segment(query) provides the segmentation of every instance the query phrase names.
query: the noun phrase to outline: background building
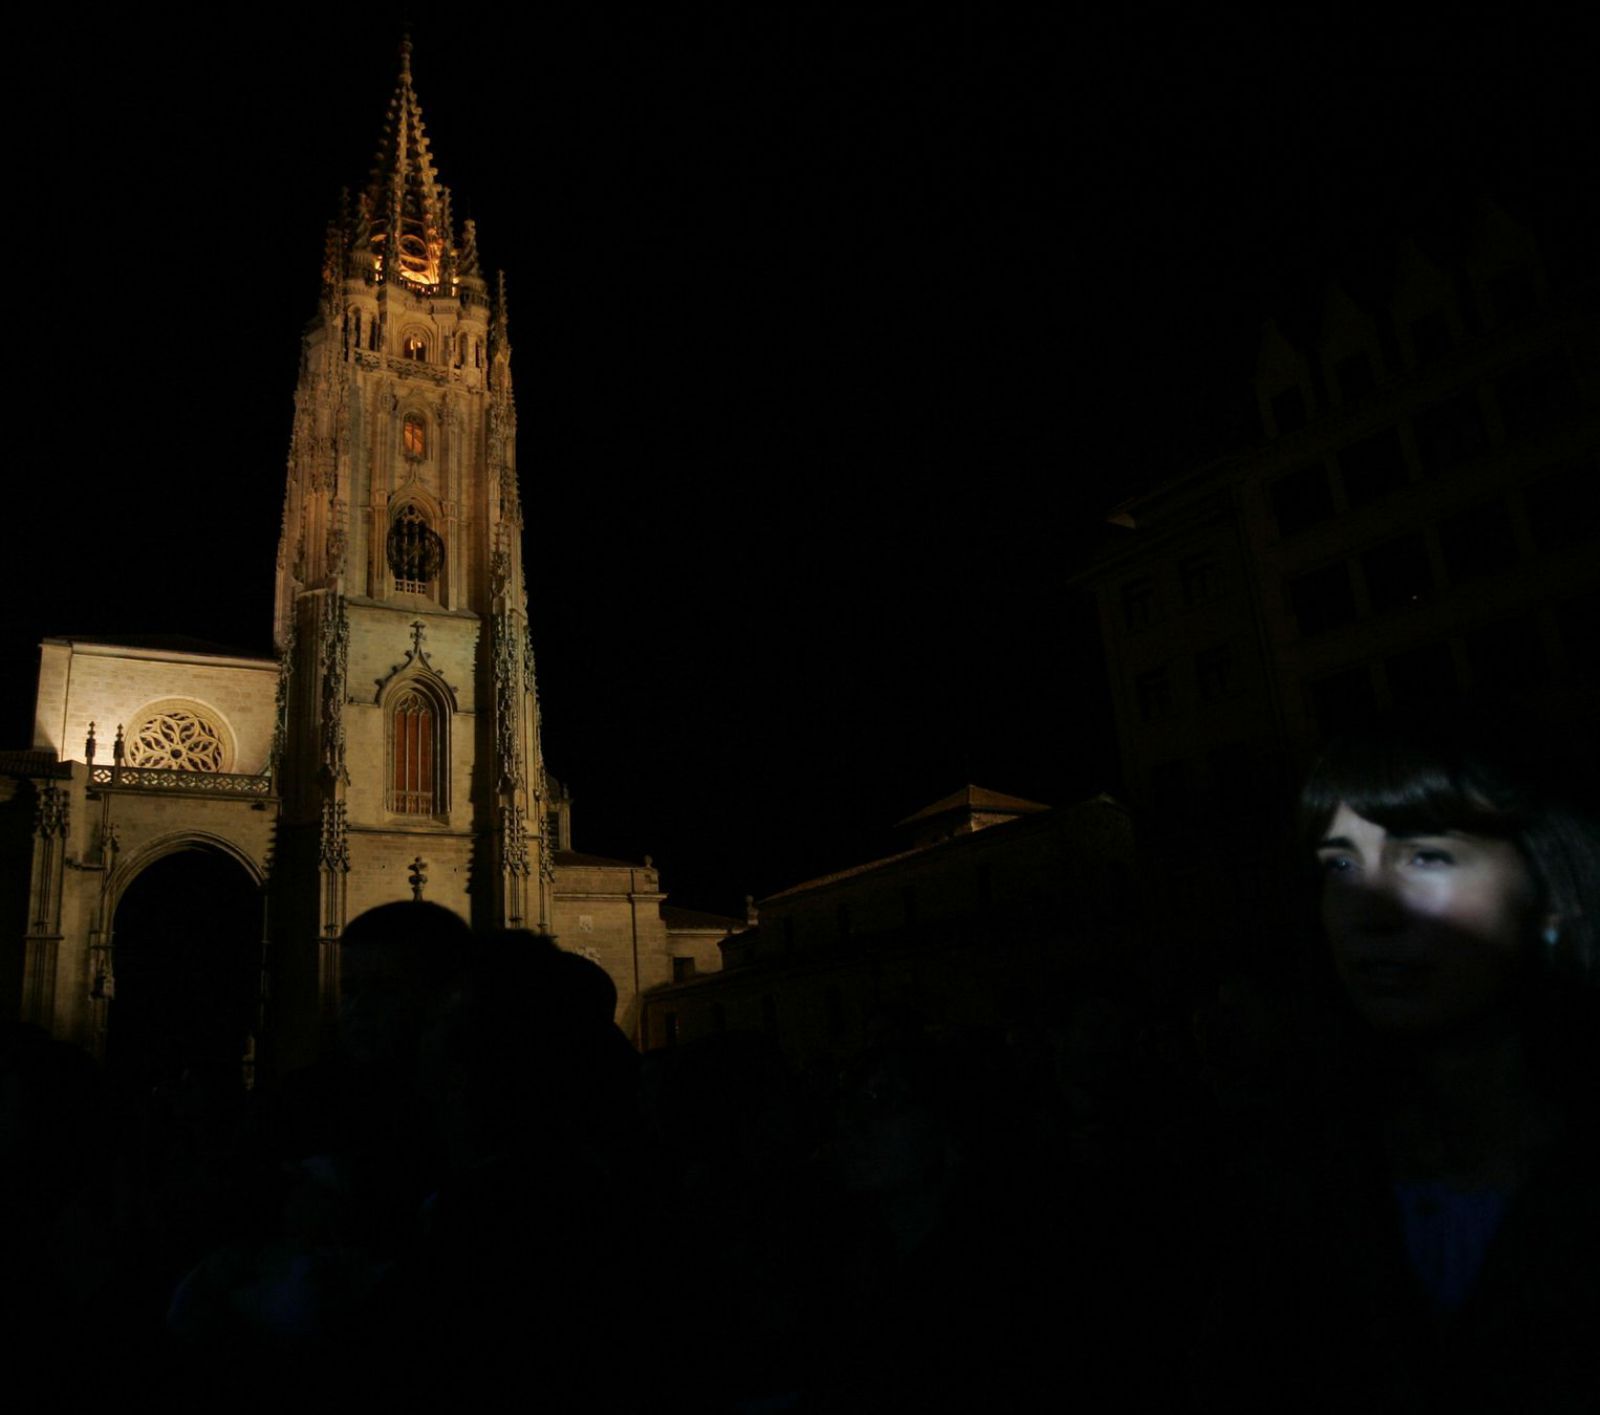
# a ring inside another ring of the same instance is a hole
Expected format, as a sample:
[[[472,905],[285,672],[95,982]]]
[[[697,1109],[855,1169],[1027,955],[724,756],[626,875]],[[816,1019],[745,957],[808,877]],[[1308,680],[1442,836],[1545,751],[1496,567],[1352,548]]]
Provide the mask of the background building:
[[[773,1035],[792,1062],[805,1066],[850,1056],[870,1038],[874,1018],[910,1011],[936,1030],[978,1028],[1050,1015],[1077,989],[1119,988],[1140,979],[1150,962],[1141,949],[1134,848],[1128,814],[1104,795],[1058,809],[970,785],[900,821],[901,849],[787,888],[762,900],[748,927],[721,942],[725,968],[709,978],[681,978],[646,995],[646,1043],[655,1048],[731,1030],[763,1030]]]
[[[1284,917],[1271,903],[1289,796],[1318,740],[1387,706],[1449,697],[1463,690],[1512,690],[1579,719],[1595,705],[1600,394],[1596,281],[1591,273],[1567,288],[1551,289],[1533,237],[1494,204],[1483,202],[1461,248],[1431,255],[1413,240],[1398,247],[1391,279],[1364,304],[1330,284],[1317,319],[1292,334],[1271,321],[1262,332],[1255,382],[1261,437],[1255,446],[1169,481],[1115,509],[1103,549],[1079,581],[1094,598],[1105,648],[1124,778],[1173,892],[1173,913],[1225,950],[1269,941]],[[1226,836],[1224,859],[1199,861],[1181,844],[1201,819]]]

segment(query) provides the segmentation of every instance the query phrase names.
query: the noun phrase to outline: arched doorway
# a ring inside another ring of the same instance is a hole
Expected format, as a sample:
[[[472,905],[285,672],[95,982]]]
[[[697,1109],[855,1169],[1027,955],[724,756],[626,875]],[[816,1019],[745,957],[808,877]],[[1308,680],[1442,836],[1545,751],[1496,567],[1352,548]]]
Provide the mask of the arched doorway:
[[[191,847],[163,857],[142,870],[125,889],[115,911],[112,938],[115,996],[110,1005],[106,1043],[107,1067],[118,1081],[143,1088],[176,1080],[186,1071],[203,1074],[224,1087],[239,1083],[248,1040],[257,1027],[264,908],[260,889],[241,864],[216,850]]]

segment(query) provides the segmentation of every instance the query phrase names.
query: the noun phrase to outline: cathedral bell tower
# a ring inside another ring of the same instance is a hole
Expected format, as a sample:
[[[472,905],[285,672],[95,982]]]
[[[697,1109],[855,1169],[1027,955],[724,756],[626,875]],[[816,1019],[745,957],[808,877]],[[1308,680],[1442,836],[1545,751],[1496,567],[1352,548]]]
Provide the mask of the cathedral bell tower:
[[[550,928],[553,866],[545,828],[545,785],[523,563],[523,521],[515,467],[515,422],[504,276],[491,289],[481,269],[474,223],[454,224],[449,188],[439,183],[413,82],[407,41],[370,180],[328,228],[319,308],[303,339],[276,577],[275,640],[280,662],[275,759],[282,804],[274,878],[295,883],[279,906],[280,924],[319,941],[318,995],[325,1009],[338,992],[336,939],[349,918],[376,904],[419,896],[455,909],[480,927]]]

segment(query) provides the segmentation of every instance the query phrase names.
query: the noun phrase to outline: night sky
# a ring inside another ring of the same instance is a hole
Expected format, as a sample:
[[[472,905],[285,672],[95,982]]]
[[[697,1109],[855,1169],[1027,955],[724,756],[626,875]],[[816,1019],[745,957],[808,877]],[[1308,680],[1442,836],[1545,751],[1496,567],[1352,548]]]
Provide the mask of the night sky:
[[[657,861],[675,903],[721,909],[883,849],[891,822],[967,781],[1052,802],[1118,787],[1097,633],[1066,585],[1110,503],[1252,437],[1249,378],[1262,319],[1305,320],[1329,271],[1375,289],[1399,234],[1448,230],[1480,189],[1535,226],[1558,273],[1600,249],[1592,32],[1566,27],[1355,32],[1329,21],[1193,19],[1182,29],[901,5],[626,14],[590,7],[473,33],[441,7],[411,5],[415,79],[440,174],[509,284],[533,624],[550,769],[571,787],[580,849]],[[139,12],[96,29],[49,19],[13,46],[9,128],[22,196],[12,207],[12,357],[24,380],[11,425],[27,429],[9,476],[22,495],[6,650],[5,745],[26,744],[38,638],[47,633],[182,633],[265,652],[299,333],[315,309],[322,231],[343,186],[364,181],[396,70],[402,13],[369,6],[356,16],[214,10],[199,18]]]

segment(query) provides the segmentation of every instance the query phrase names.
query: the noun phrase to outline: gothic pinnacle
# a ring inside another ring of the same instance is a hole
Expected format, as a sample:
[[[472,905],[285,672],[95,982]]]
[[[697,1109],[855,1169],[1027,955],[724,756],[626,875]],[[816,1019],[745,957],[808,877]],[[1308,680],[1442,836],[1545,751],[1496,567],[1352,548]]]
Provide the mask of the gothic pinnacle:
[[[449,278],[451,232],[448,228],[448,200],[437,181],[420,104],[412,84],[410,37],[402,41],[400,71],[386,114],[365,195],[374,226],[368,241],[372,253],[382,259],[382,280],[396,279],[431,292]]]
[[[477,277],[480,273],[475,220],[469,216],[463,223],[462,241],[457,263],[460,276],[464,278]]]
[[[505,274],[504,269],[497,271],[496,300],[494,314],[494,320],[498,335],[502,339],[508,337],[509,325],[509,315],[507,299]]]

